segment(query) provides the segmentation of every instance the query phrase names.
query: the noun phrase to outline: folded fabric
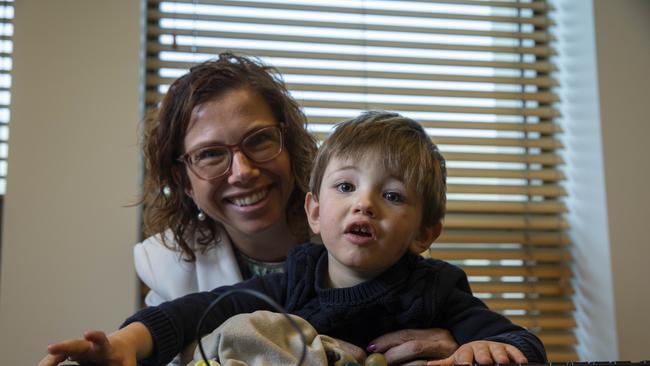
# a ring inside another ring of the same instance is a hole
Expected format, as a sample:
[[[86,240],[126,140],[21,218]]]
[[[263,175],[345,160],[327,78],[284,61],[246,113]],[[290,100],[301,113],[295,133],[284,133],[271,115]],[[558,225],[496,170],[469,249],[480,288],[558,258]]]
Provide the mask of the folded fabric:
[[[297,365],[303,348],[303,343],[297,331],[289,322],[284,314],[267,311],[257,311],[253,313],[234,315],[214,331],[202,339],[202,344],[208,358],[218,360],[222,366],[292,366]],[[318,335],[313,327],[306,320],[294,315],[288,315],[297,323],[306,340],[306,356],[302,366],[322,366],[327,365],[342,366],[349,362],[354,362],[353,357],[343,350],[338,341],[326,335]],[[193,360],[187,366],[194,366],[202,363],[200,353],[197,346]]]

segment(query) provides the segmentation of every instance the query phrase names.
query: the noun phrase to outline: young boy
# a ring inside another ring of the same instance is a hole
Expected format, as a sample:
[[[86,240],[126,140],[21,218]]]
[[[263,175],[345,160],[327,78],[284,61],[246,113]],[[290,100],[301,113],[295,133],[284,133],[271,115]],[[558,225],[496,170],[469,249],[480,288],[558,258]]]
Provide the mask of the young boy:
[[[91,361],[144,359],[143,364],[166,364],[188,344],[195,340],[196,326],[203,312],[215,298],[232,288],[249,288],[265,293],[282,305],[288,312],[304,318],[319,332],[365,348],[371,339],[391,331],[407,328],[447,328],[461,346],[451,357],[434,363],[446,365],[465,363],[546,362],[544,347],[535,336],[489,309],[478,299],[473,297],[465,274],[461,269],[440,260],[426,260],[419,256],[440,234],[445,209],[446,175],[444,159],[418,123],[394,113],[368,112],[355,119],[340,124],[321,148],[316,159],[305,204],[309,223],[314,233],[321,235],[324,245],[306,244],[293,249],[287,258],[284,273],[258,277],[237,285],[219,288],[207,293],[198,293],[142,310],[128,319],[125,327],[106,338],[96,333],[88,333],[86,345],[79,343],[50,347],[50,353]],[[206,319],[203,329],[207,334],[233,315],[261,310],[273,310],[268,304],[252,297],[235,294],[224,299]]]

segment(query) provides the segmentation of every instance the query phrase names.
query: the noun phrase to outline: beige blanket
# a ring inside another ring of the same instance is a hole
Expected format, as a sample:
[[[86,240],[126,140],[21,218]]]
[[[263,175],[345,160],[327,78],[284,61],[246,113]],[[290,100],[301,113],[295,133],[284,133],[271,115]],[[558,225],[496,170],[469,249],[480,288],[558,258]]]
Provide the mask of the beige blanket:
[[[303,344],[297,331],[290,324],[284,315],[267,311],[257,311],[249,314],[241,314],[231,318],[210,334],[202,339],[203,347],[209,359],[218,359],[222,366],[292,366],[297,365],[302,350]],[[335,339],[325,335],[318,335],[313,327],[305,320],[297,316],[289,315],[295,320],[305,337],[307,342],[306,358],[302,365],[307,366],[322,366],[329,365],[342,366],[355,360],[343,350]],[[187,366],[201,365],[201,356],[197,346],[193,359]]]

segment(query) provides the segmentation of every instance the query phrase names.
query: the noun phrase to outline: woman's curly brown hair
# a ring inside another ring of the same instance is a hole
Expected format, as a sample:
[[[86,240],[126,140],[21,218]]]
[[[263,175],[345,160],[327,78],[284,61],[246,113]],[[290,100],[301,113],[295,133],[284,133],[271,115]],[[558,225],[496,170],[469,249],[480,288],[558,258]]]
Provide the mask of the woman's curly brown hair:
[[[204,62],[191,68],[188,73],[177,79],[170,87],[155,114],[145,120],[143,149],[145,162],[145,178],[142,202],[144,206],[144,234],[153,235],[171,229],[175,241],[187,261],[195,261],[195,250],[203,250],[219,241],[222,230],[220,224],[208,217],[203,221],[197,220],[197,209],[191,198],[185,193],[189,185],[186,169],[177,160],[182,153],[184,137],[194,108],[235,89],[246,87],[260,94],[269,105],[276,119],[284,125],[285,145],[290,158],[292,173],[295,178],[295,186],[288,203],[286,218],[293,233],[304,240],[308,239],[309,233],[303,208],[304,198],[308,188],[308,180],[316,149],[315,139],[305,130],[306,118],[296,101],[290,96],[278,71],[273,67],[265,65],[258,60],[223,52],[217,59]],[[167,243],[162,235],[164,246],[174,247],[173,243]],[[193,238],[197,238],[195,245],[190,244]]]

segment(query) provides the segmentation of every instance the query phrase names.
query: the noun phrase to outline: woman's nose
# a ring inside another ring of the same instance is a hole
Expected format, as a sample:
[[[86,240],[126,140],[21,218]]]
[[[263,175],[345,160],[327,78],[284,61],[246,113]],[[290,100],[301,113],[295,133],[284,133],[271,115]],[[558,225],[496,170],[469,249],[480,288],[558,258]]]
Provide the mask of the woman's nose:
[[[240,183],[246,183],[259,175],[259,171],[252,161],[245,156],[241,151],[237,151],[233,153],[231,171],[227,181],[231,184]]]

